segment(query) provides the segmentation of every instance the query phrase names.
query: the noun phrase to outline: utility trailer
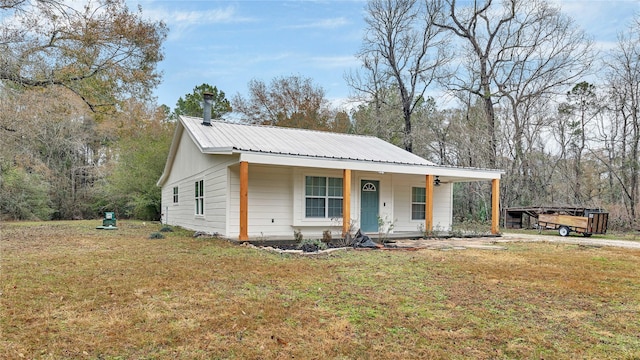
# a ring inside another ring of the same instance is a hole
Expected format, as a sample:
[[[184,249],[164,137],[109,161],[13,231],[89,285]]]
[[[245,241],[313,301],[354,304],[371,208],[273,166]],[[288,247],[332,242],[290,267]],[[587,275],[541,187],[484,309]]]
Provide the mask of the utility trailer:
[[[603,234],[607,232],[607,223],[609,220],[609,215],[608,213],[596,210],[586,211],[583,216],[579,216],[556,214],[542,214],[538,215],[538,229],[557,230],[561,236],[568,236],[572,231],[586,236],[590,236],[594,234]]]
[[[592,209],[577,207],[525,207],[523,208],[511,208],[505,209],[505,227],[513,229],[521,228],[525,228],[527,224],[539,230],[557,230],[561,236],[566,236],[573,232],[580,233],[587,237],[593,234],[602,234],[606,233],[608,221],[608,213],[600,209]]]

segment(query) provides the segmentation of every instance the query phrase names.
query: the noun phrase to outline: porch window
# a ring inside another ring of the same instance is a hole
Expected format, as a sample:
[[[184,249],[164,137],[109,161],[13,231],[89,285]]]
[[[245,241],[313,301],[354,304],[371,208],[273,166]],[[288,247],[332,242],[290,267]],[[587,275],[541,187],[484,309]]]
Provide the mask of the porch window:
[[[204,215],[204,182],[205,181],[201,180],[195,182],[195,214],[198,215]]]
[[[411,215],[411,220],[425,220],[426,208],[426,188],[413,187],[412,190]]]
[[[343,187],[343,178],[320,177],[313,176],[305,176],[305,217],[310,218],[327,218],[342,217]]]
[[[176,204],[178,203],[178,187],[176,186],[177,187],[173,187],[173,203]]]

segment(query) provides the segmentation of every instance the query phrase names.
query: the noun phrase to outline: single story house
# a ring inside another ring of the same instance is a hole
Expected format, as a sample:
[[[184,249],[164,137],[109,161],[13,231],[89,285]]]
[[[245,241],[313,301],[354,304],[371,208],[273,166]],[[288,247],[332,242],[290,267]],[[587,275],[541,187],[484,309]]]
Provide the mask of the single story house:
[[[498,233],[499,207],[499,182],[502,172],[494,170],[440,166],[375,137],[277,127],[250,125],[211,120],[205,108],[204,119],[180,115],[163,174],[157,183],[162,189],[162,214],[164,223],[244,241],[250,240],[291,239],[295,231],[301,231],[306,238],[321,238],[324,231],[329,230],[339,237],[353,229],[372,234],[380,232],[399,233],[450,229],[452,224],[453,182],[492,181],[492,232]]]

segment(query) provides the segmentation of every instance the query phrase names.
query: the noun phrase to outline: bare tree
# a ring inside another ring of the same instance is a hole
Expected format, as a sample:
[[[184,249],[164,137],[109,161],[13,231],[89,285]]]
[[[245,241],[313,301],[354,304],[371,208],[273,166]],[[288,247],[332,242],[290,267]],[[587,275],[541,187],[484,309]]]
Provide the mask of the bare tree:
[[[385,119],[383,107],[395,106],[391,102],[389,98],[391,87],[388,74],[383,71],[380,58],[378,53],[369,53],[360,57],[365,71],[359,72],[350,72],[344,76],[348,85],[356,92],[352,98],[359,108],[354,112],[354,116],[359,126],[355,127],[358,133],[365,134],[374,135],[381,139],[390,140],[386,130],[390,128],[388,123]]]
[[[334,113],[331,109],[325,96],[324,89],[314,84],[311,79],[299,76],[275,77],[269,85],[260,80],[255,79],[249,82],[249,97],[245,98],[238,93],[232,100],[233,109],[242,115],[246,122],[257,124],[323,130],[333,129]]]
[[[150,91],[159,83],[161,74],[156,68],[157,63],[162,60],[161,46],[167,31],[164,23],[147,21],[142,16],[140,8],[137,12],[130,12],[123,0],[102,0],[86,2],[79,10],[66,2],[53,0],[24,1],[3,0],[0,5],[0,79],[23,87],[44,87],[61,86],[75,93],[94,111],[100,108],[112,109],[117,101],[133,96],[144,98],[150,97]]]
[[[438,71],[442,69],[446,61],[445,50],[445,38],[441,35],[442,31],[433,25],[433,19],[429,18],[430,12],[426,12],[416,0],[373,0],[367,4],[365,20],[367,24],[367,31],[363,41],[363,47],[358,56],[361,60],[372,84],[366,88],[359,86],[358,88],[371,94],[377,105],[380,100],[378,90],[385,88],[395,88],[399,92],[404,123],[403,145],[406,150],[413,152],[412,114],[424,99],[425,93],[437,77]]]
[[[559,122],[563,127],[563,129],[557,129],[565,133],[560,135],[563,139],[561,149],[565,159],[569,176],[566,179],[568,184],[570,184],[572,189],[573,200],[576,204],[580,204],[587,200],[587,196],[582,192],[585,172],[583,158],[587,149],[590,138],[589,134],[594,133],[591,126],[594,122],[595,118],[600,112],[600,107],[595,91],[595,86],[586,82],[581,82],[575,86],[567,94],[567,102],[561,104],[559,108],[560,117]],[[569,155],[568,160],[565,154]]]
[[[80,99],[70,92],[51,88],[12,92],[6,91],[3,95],[0,110],[0,124],[6,130],[0,138],[0,160],[4,165],[0,172],[0,178],[12,172],[23,172],[30,177],[36,176],[48,184],[47,202],[53,210],[49,215],[55,218],[70,218],[81,215],[90,206],[89,193],[94,181],[100,177],[90,149],[93,142],[106,139],[97,134],[97,128]],[[15,187],[14,191],[19,192],[21,188]]]
[[[448,87],[455,91],[470,92],[483,100],[489,138],[490,153],[489,166],[497,166],[497,125],[496,106],[505,98],[513,120],[516,163],[520,164],[524,153],[523,141],[533,105],[546,96],[558,94],[585,74],[593,57],[590,51],[591,44],[584,33],[575,27],[569,18],[543,0],[507,0],[500,2],[474,0],[470,6],[457,5],[456,0],[434,0],[428,2],[437,4],[427,8],[440,12],[440,16],[433,15],[437,26],[454,34],[462,41],[461,64],[456,75],[449,79]]]
[[[607,74],[611,95],[611,101],[614,120],[608,128],[610,132],[610,138],[617,138],[617,146],[616,155],[613,162],[608,163],[611,173],[616,179],[621,189],[623,202],[630,220],[637,220],[638,214],[637,208],[640,192],[640,28],[640,17],[631,25],[628,33],[619,35],[618,45],[607,60]]]
[[[507,1],[502,9],[495,10],[491,0],[486,1],[479,5],[476,0],[471,7],[458,7],[455,0],[435,1],[427,8],[433,11],[442,13],[430,15],[435,19],[434,25],[451,32],[461,39],[466,42],[469,55],[467,66],[469,73],[464,76],[459,75],[452,78],[449,85],[452,89],[467,91],[479,96],[483,101],[489,136],[490,158],[488,163],[492,166],[496,165],[497,142],[495,130],[496,126],[496,119],[494,105],[497,92],[492,80],[494,69],[492,69],[493,59],[495,53],[496,39],[516,16],[515,9],[516,0]]]
[[[401,105],[398,92],[395,88],[379,88],[370,101],[364,101],[352,110],[352,116],[355,133],[374,136],[394,144],[402,148],[404,144],[404,127],[402,118]]]

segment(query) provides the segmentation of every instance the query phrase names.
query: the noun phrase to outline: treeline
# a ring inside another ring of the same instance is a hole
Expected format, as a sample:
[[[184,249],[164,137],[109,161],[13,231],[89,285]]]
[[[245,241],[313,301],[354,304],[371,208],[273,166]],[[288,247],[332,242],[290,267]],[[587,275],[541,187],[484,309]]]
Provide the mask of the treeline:
[[[590,36],[574,24],[573,19],[546,0],[475,1],[463,4],[452,0],[374,0],[367,3],[365,19],[367,26],[362,48],[358,54],[362,67],[345,78],[363,102],[352,115],[355,132],[376,135],[439,164],[500,169],[505,171],[501,186],[501,207],[521,206],[568,205],[605,208],[611,212],[611,226],[621,228],[640,228],[640,181],[640,22],[638,18],[605,50],[596,49]],[[457,184],[454,196],[456,218],[483,220],[488,216],[490,197],[487,183]],[[434,93],[440,94],[437,102],[432,98]]]
[[[155,187],[157,172],[161,171],[172,126],[167,123],[167,112],[153,104],[151,93],[162,77],[155,67],[164,58],[160,48],[168,32],[164,23],[146,20],[140,11],[130,11],[123,0],[98,1],[76,8],[54,1],[0,1],[0,151],[0,219],[62,219],[95,218],[105,209],[116,210],[120,216],[133,216],[143,218],[156,218],[160,192]]]
[[[2,146],[0,154],[0,208],[3,219],[73,219],[94,218],[106,210],[116,211],[119,216],[146,219],[156,219],[159,207],[160,193],[155,183],[163,168],[174,126],[166,121],[167,117],[162,108],[154,109],[147,108],[143,103],[123,102],[118,112],[107,116],[100,116],[92,112],[73,94],[58,87],[17,91],[12,91],[1,87],[0,115],[2,126]]]
[[[55,2],[39,1],[40,7],[30,7],[28,2],[10,3],[1,9],[12,19],[0,42],[0,208],[2,219],[53,219],[94,218],[106,210],[115,210],[120,217],[159,218],[161,194],[155,184],[163,169],[177,115],[202,116],[202,92],[214,93],[214,118],[232,115],[233,120],[250,123],[374,135],[442,165],[501,169],[506,172],[501,183],[501,206],[566,205],[607,208],[612,226],[619,229],[639,228],[640,219],[640,23],[634,21],[609,49],[598,52],[589,36],[566,15],[545,0],[485,1],[459,4],[450,0],[372,0],[365,5],[366,32],[358,55],[362,67],[345,75],[345,80],[353,90],[353,107],[338,110],[329,103],[322,88],[305,76],[280,76],[265,82],[259,79],[249,82],[247,95],[236,94],[230,99],[214,86],[204,83],[178,100],[174,109],[157,105],[149,95],[160,78],[155,65],[162,60],[161,45],[168,31],[162,23],[144,21],[140,13],[131,13],[121,1],[98,2],[98,9],[79,11],[56,7]],[[491,211],[489,183],[455,184],[455,219],[487,220]],[[33,18],[53,24],[63,18],[68,19],[47,31],[31,32]]]

